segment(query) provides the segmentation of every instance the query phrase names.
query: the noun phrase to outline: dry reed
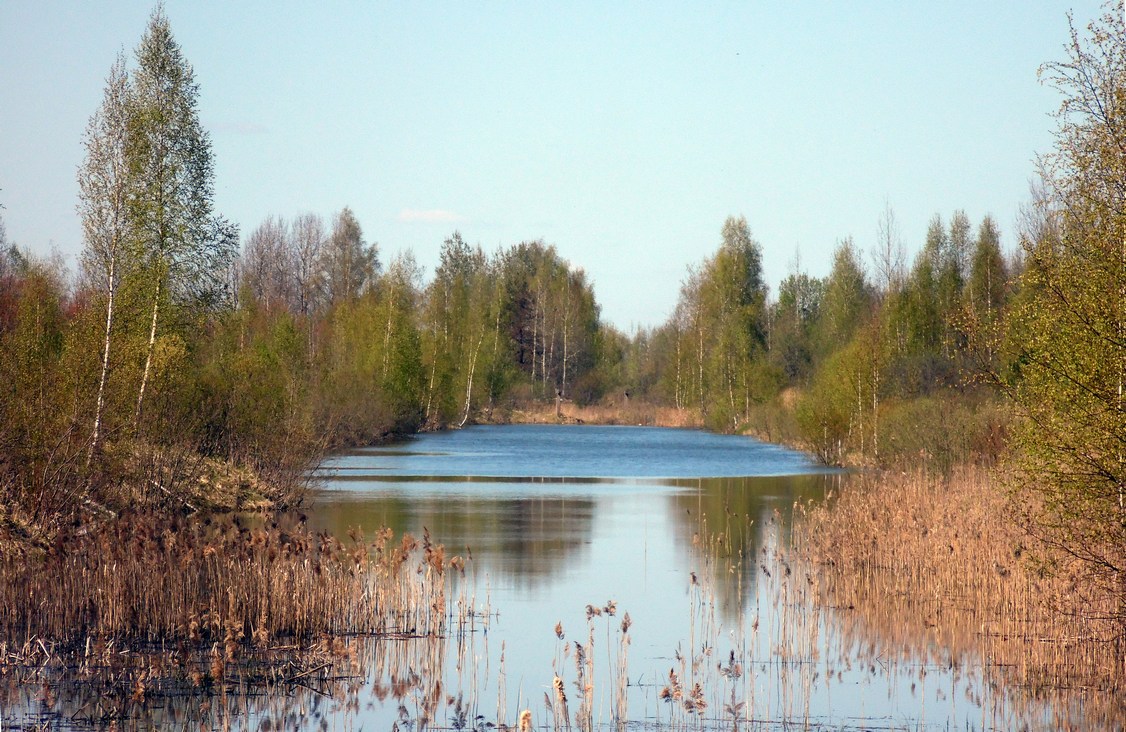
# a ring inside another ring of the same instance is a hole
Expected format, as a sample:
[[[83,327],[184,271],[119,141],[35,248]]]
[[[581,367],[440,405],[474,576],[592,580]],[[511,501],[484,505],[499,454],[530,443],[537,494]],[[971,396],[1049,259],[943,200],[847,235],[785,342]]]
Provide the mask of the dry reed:
[[[603,403],[582,406],[569,402],[563,403],[558,414],[554,403],[529,404],[506,415],[506,423],[543,424],[574,424],[652,426],[682,428],[698,428],[704,425],[700,412],[695,409],[680,409],[637,401],[617,403]]]
[[[269,525],[252,527],[236,517],[220,516],[194,522],[141,515],[114,521],[91,533],[61,538],[42,561],[0,563],[0,583],[6,600],[0,607],[0,631],[9,644],[40,637],[65,646],[85,644],[88,638],[126,643],[235,640],[262,644],[274,638],[307,638],[319,634],[368,633],[438,634],[445,616],[443,572],[449,566],[442,549],[425,541],[421,576],[405,567],[419,543],[407,534],[397,543],[389,530],[380,531],[370,544],[355,530],[348,541],[309,532],[300,518],[281,519]]]
[[[234,690],[265,687],[304,688],[323,696],[323,684],[368,677],[354,662],[361,641],[378,640],[392,643],[380,651],[404,658],[372,658],[368,666],[390,669],[388,688],[377,693],[401,698],[413,693],[414,720],[431,720],[444,700],[441,691],[447,628],[452,625],[469,634],[475,615],[464,581],[457,602],[447,591],[448,576],[464,574],[465,559],[446,557],[444,548],[431,542],[426,532],[421,543],[407,534],[396,540],[390,530],[382,530],[369,542],[356,530],[345,540],[310,532],[298,515],[255,524],[227,514],[194,521],[137,514],[59,539],[42,558],[0,562],[0,693],[11,701],[38,685],[83,703],[78,712],[99,719],[135,718],[149,697],[218,696],[216,707]]]
[[[964,468],[945,481],[920,474],[863,476],[830,503],[809,507],[795,526],[794,541],[801,556],[812,563],[821,606],[836,609],[845,634],[860,638],[875,632],[885,648],[923,655],[935,647],[943,649],[948,663],[967,657],[983,662],[991,681],[1021,697],[1051,700],[1057,727],[1121,725],[1126,721],[1124,643],[1120,595],[1087,591],[1083,566],[1049,547],[1034,544],[1026,531],[1011,519],[1005,494],[983,469]]]

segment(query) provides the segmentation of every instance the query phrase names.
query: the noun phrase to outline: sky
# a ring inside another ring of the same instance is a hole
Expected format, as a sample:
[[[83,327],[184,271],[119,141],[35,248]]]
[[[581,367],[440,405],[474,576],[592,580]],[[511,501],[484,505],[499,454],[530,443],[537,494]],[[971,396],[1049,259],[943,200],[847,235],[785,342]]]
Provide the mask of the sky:
[[[726,217],[744,215],[763,251],[764,273],[772,287],[793,270],[825,276],[836,244],[849,235],[868,257],[889,206],[909,256],[920,249],[931,217],[964,209],[975,226],[987,213],[996,219],[1007,248],[1014,248],[1020,206],[1026,205],[1038,155],[1051,151],[1059,93],[1036,78],[1041,63],[1065,58],[1069,10],[1081,28],[1103,11],[1098,2],[662,2],[328,2],[165,0],[165,13],[200,86],[199,117],[211,136],[215,165],[215,209],[249,233],[269,216],[331,215],[348,205],[384,260],[410,249],[430,277],[443,240],[455,231],[487,251],[541,238],[593,281],[603,319],[626,331],[659,325],[670,315],[687,270],[716,251]],[[76,207],[84,127],[101,102],[106,77],[118,51],[131,59],[155,5],[150,1],[0,0],[0,208],[9,239],[36,253],[59,252],[72,263],[83,245]]]

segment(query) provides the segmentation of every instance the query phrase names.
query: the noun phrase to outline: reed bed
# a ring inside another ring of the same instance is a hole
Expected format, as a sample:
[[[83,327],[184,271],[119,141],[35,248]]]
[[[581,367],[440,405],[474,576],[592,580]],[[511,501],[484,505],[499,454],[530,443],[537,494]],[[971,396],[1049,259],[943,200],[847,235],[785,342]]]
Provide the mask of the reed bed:
[[[643,672],[660,680],[646,689],[645,718],[660,730],[863,729],[902,715],[901,725],[918,727],[935,724],[973,728],[1068,729],[1123,728],[1123,715],[1117,687],[1080,686],[1072,675],[1068,686],[1046,687],[1040,674],[1021,677],[1017,657],[1001,655],[1021,650],[1021,644],[1046,643],[1045,636],[1028,637],[1030,613],[1018,614],[1013,608],[1033,596],[1009,596],[988,607],[964,590],[944,596],[932,586],[903,581],[902,553],[894,565],[873,556],[867,568],[853,562],[835,541],[833,531],[872,529],[873,504],[852,512],[831,504],[818,507],[796,507],[796,520],[777,511],[763,523],[754,543],[732,542],[732,536],[750,535],[750,520],[733,526],[730,514],[711,532],[705,516],[692,542],[695,570],[689,577],[689,614],[685,628],[687,639],[675,648],[670,666]],[[721,606],[732,599],[723,585],[747,576],[753,584],[745,611],[731,615]],[[910,511],[907,496],[895,494],[883,511]],[[821,542],[820,564],[811,560],[814,537]],[[868,531],[866,541],[881,544],[886,534]],[[1098,663],[1089,651],[1074,663]],[[1013,570],[993,570],[992,577],[1012,577]],[[846,713],[838,713],[836,700],[845,700]],[[1102,642],[1103,652],[1113,657],[1113,648]],[[842,522],[831,530],[823,521]]]
[[[82,730],[92,728],[126,730],[178,729],[315,730],[327,724],[346,729],[364,725],[367,708],[374,701],[389,708],[402,729],[423,729],[448,715],[454,721],[465,708],[460,699],[445,698],[440,670],[451,647],[440,635],[409,639],[359,636],[317,640],[301,649],[247,649],[238,666],[231,668],[224,682],[198,688],[190,680],[191,670],[207,671],[207,652],[185,664],[153,654],[133,654],[112,660],[112,666],[93,665],[78,673],[51,672],[57,659],[22,684],[18,678],[0,677],[0,716],[6,729]],[[188,672],[170,673],[177,665],[185,665]]]
[[[1126,722],[1126,673],[1122,595],[1093,589],[1082,565],[1048,546],[1035,543],[1024,528],[1010,518],[1008,499],[984,469],[962,468],[946,480],[918,474],[860,476],[836,501],[800,509],[792,538],[798,555],[811,569],[809,584],[818,588],[817,602],[834,616],[844,637],[871,646],[875,637],[883,658],[929,658],[953,667],[968,663],[983,663],[989,680],[978,692],[978,703],[996,687],[1017,698],[1050,701],[1053,717],[1046,726],[1057,728],[1122,727]]]
[[[449,576],[465,576],[466,559],[450,556],[424,532],[421,540],[382,529],[370,542],[357,530],[344,540],[307,530],[302,516],[282,516],[268,522],[223,515],[197,520],[134,515],[101,525],[94,531],[62,536],[42,559],[0,562],[0,707],[13,708],[32,691],[48,711],[58,696],[69,700],[72,718],[96,720],[137,719],[151,699],[187,698],[214,709],[240,697],[268,696],[267,689],[305,689],[317,697],[332,696],[341,682],[362,683],[369,667],[379,671],[374,696],[404,698],[403,711],[413,719],[431,719],[442,704],[441,685],[448,628],[471,634],[476,618],[466,581],[456,596],[449,591]],[[357,662],[362,650],[369,661]]]
[[[42,561],[0,563],[0,586],[6,601],[0,604],[0,630],[6,650],[38,637],[66,649],[98,642],[139,643],[219,640],[265,644],[276,638],[303,638],[350,633],[429,635],[440,633],[446,615],[443,574],[448,567],[463,568],[462,557],[446,558],[442,547],[404,535],[397,543],[389,530],[380,531],[370,543],[354,530],[348,540],[309,532],[300,517],[289,517],[256,527],[238,517],[220,516],[196,521],[139,515],[105,524],[92,533],[61,538]],[[424,551],[418,573],[407,563],[419,548]]]

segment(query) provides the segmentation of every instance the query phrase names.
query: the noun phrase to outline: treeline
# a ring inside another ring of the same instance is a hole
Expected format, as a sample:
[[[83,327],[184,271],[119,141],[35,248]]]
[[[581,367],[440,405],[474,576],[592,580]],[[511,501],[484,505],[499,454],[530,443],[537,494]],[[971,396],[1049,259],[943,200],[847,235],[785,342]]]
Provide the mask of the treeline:
[[[948,225],[936,214],[910,270],[905,265],[904,249],[889,209],[880,227],[882,243],[872,260],[876,277],[870,276],[862,254],[849,237],[837,245],[830,274],[821,279],[796,270],[782,280],[775,298],[769,298],[762,274],[762,252],[744,218],[729,218],[723,227],[719,249],[686,277],[675,312],[665,325],[641,335],[645,379],[636,386],[655,400],[699,410],[709,427],[722,430],[749,430],[808,445],[828,462],[841,462],[848,457],[887,462],[910,456],[948,461],[996,452],[1002,426],[983,405],[991,391],[973,380],[987,369],[1005,369],[1000,352],[982,353],[981,345],[991,340],[1019,288],[1020,258],[1005,261],[996,224],[988,216],[975,228],[961,210],[953,214]]]
[[[518,402],[561,397],[597,401],[605,387],[599,367],[607,358],[595,295],[583,272],[568,265],[551,245],[528,241],[491,254],[466,243],[457,232],[441,244],[439,264],[428,284],[410,253],[400,255],[383,267],[376,245],[366,243],[354,215],[346,207],[327,229],[320,218],[309,213],[290,222],[274,217],[253,230],[236,265],[236,295],[228,326],[238,333],[228,352],[243,354],[229,374],[261,373],[260,389],[230,388],[227,411],[246,425],[231,432],[246,433],[256,424],[271,432],[288,419],[337,443],[365,443],[396,433],[463,425]],[[266,413],[279,415],[267,426],[261,418]]]
[[[442,246],[440,265],[427,285],[409,253],[384,262],[349,208],[326,222],[314,214],[265,221],[241,242],[237,228],[213,210],[214,168],[210,141],[197,116],[198,86],[160,8],[152,17],[130,66],[122,55],[111,67],[101,103],[84,136],[85,158],[78,174],[84,245],[76,278],[68,277],[58,261],[35,258],[0,236],[0,532],[49,524],[129,506],[223,504],[267,499],[287,503],[297,499],[309,466],[332,445],[373,442],[392,434],[464,424],[514,400],[578,398],[596,401],[606,388],[599,367],[618,341],[606,342],[590,282],[543,242],[526,242],[489,255],[453,234]]]
[[[789,274],[772,299],[762,278],[762,251],[743,218],[727,219],[717,251],[686,277],[676,309],[666,324],[628,337],[602,323],[591,283],[544,242],[525,242],[488,254],[455,233],[442,243],[439,263],[428,283],[409,252],[385,263],[349,208],[326,221],[314,214],[265,220],[218,262],[215,236],[206,240],[213,271],[205,289],[174,281],[168,262],[127,239],[112,259],[88,244],[78,278],[69,281],[57,262],[40,261],[5,243],[0,261],[0,388],[5,389],[0,436],[6,490],[30,516],[62,515],[87,500],[116,505],[128,499],[168,500],[180,481],[201,477],[207,459],[248,467],[283,499],[313,461],[332,445],[372,443],[393,435],[507,418],[513,409],[534,404],[614,402],[666,406],[697,414],[714,430],[749,431],[810,446],[827,462],[992,457],[1001,446],[1003,426],[993,386],[973,383],[970,375],[1011,370],[1002,349],[981,348],[1002,325],[1019,291],[1020,260],[1005,262],[994,222],[987,217],[974,229],[960,211],[946,225],[936,216],[914,265],[906,271],[889,216],[890,255],[877,259],[878,280],[869,277],[863,256],[849,239],[838,245],[828,277]]]
[[[231,257],[207,298],[165,284],[157,307],[151,297],[161,276],[120,254],[111,289],[87,256],[77,279],[68,278],[59,262],[40,260],[5,242],[0,257],[0,390],[0,454],[5,492],[33,517],[61,515],[88,499],[117,504],[138,490],[155,498],[178,489],[171,484],[201,475],[203,461],[216,459],[247,467],[283,494],[332,445],[372,443],[392,435],[465,424],[537,400],[598,400],[606,389],[604,363],[621,363],[620,337],[601,325],[593,290],[584,275],[543,242],[525,242],[489,255],[454,234],[442,244],[440,263],[428,284],[409,252],[383,264],[376,245],[367,243],[353,213],[345,207],[327,224],[316,215],[269,219],[247,236],[241,252]]]

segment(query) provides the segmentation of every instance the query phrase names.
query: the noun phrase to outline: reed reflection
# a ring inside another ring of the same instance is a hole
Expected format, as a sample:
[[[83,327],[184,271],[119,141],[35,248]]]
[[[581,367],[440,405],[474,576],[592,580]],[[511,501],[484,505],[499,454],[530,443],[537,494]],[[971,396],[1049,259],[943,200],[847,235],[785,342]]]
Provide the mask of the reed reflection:
[[[824,500],[831,490],[836,492],[848,476],[844,474],[816,474],[793,476],[683,479],[677,483],[694,490],[670,494],[668,512],[679,554],[693,564],[687,571],[698,571],[706,565],[714,575],[710,579],[725,618],[730,620],[743,615],[753,600],[756,576],[764,562],[760,555],[770,533],[782,529],[784,539],[789,536],[784,528],[790,526],[794,505]],[[721,561],[701,563],[696,560],[702,542],[709,542]]]

